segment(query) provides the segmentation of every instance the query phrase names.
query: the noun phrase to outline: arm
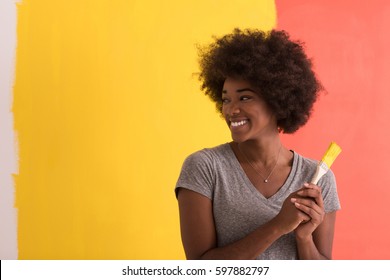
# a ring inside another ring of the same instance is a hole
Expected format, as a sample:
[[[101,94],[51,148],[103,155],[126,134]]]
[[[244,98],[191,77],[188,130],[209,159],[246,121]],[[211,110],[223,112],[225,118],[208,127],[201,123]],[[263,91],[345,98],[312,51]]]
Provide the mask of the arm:
[[[190,190],[186,189],[180,189],[178,195],[182,241],[187,259],[254,259],[263,252],[276,240],[281,236],[295,229],[301,222],[310,219],[307,215],[297,209],[290,201],[290,196],[285,202],[279,214],[273,219],[255,230],[242,239],[223,247],[217,247],[217,240],[212,208],[212,201],[206,197]]]
[[[294,203],[296,207],[310,216],[310,221],[306,223],[302,223],[295,231],[299,257],[302,259],[332,259],[332,250],[334,233],[334,229],[336,216],[336,212],[325,213],[321,192],[321,188],[315,185],[305,185],[301,192],[298,192],[299,196],[290,200]]]

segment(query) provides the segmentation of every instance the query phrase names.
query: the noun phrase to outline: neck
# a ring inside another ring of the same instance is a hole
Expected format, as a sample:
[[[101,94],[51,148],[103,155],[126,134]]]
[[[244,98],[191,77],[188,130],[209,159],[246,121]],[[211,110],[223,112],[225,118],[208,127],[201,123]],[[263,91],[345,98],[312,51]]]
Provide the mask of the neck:
[[[265,167],[274,165],[280,153],[280,149],[283,149],[280,137],[277,134],[277,137],[271,137],[267,139],[255,140],[251,140],[239,143],[236,143],[237,148],[241,151],[248,160],[252,162],[261,163]]]

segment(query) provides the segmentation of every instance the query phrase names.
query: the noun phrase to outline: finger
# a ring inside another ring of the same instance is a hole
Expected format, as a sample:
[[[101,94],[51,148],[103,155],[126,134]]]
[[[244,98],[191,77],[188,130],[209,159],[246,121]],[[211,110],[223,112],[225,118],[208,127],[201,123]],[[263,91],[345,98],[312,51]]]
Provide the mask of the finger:
[[[316,203],[322,207],[323,207],[323,200],[321,190],[321,188],[315,185],[311,184],[305,184],[303,188],[297,192],[298,195],[302,197],[308,197],[313,198],[316,202]]]
[[[294,205],[298,208],[297,209],[304,213],[311,218],[310,219],[306,221],[310,221],[313,225],[318,226],[322,221],[322,220],[321,216],[312,209],[301,204],[297,203]]]
[[[306,199],[292,198],[291,201],[298,209],[302,211],[308,215],[313,219],[316,219],[321,220],[322,213],[324,212],[323,209],[312,200],[310,199]]]
[[[320,190],[314,189],[307,189],[303,190],[300,190],[297,194],[302,197],[306,197],[316,199],[322,199],[322,195]]]
[[[321,187],[318,186],[313,184],[305,183],[304,182],[303,188],[302,186],[301,190],[316,190],[320,192],[321,192]]]
[[[293,197],[295,198],[291,198],[291,202],[296,203],[298,203],[312,209],[316,210],[316,212],[320,213],[323,211],[323,207],[322,207],[316,203],[316,201],[310,198],[309,198]]]
[[[306,183],[304,183],[304,185],[299,189],[295,192],[293,193],[295,193],[302,196],[308,196],[306,195],[310,193],[315,194],[317,192],[321,192],[321,190],[318,186]]]
[[[311,217],[303,211],[299,209],[295,206],[297,208],[298,214],[299,223],[305,223],[311,220]]]

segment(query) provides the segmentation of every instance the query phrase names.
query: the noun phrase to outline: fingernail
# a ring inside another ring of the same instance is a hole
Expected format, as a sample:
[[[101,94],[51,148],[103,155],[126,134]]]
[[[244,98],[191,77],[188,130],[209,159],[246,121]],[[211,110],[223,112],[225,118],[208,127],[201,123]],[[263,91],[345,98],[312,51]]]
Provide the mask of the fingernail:
[[[294,203],[296,202],[296,198],[291,198],[291,202]]]
[[[307,187],[309,186],[309,183],[305,182],[307,183],[304,183],[304,186]]]

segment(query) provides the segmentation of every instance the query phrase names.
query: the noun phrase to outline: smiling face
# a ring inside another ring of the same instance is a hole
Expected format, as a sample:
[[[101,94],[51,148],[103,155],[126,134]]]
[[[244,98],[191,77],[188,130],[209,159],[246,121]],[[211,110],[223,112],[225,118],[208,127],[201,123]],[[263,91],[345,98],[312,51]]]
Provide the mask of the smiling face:
[[[233,141],[240,143],[250,140],[257,140],[277,133],[277,125],[276,118],[262,98],[257,94],[255,90],[248,82],[241,80],[231,78],[227,78],[224,83],[222,94],[222,112],[229,127],[230,128]]]

